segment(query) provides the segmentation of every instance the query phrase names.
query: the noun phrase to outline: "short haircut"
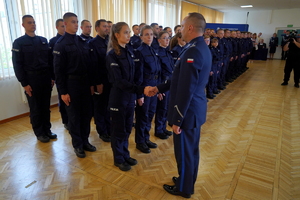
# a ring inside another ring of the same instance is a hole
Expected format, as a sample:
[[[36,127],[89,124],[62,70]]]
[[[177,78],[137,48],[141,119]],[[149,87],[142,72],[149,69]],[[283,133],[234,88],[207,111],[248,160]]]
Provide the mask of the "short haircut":
[[[108,22],[104,19],[99,19],[101,20],[97,20],[95,23],[95,27],[99,27],[101,24],[101,22]]]
[[[213,40],[212,38],[210,43],[218,43],[218,39],[217,38],[213,38]]]
[[[144,30],[151,29],[153,32],[153,28],[151,26],[147,25],[145,26],[141,29],[140,36],[144,36],[143,35]]]
[[[176,32],[176,29],[179,27],[181,27],[181,25],[176,25],[174,28],[174,32]]]
[[[81,26],[83,26],[85,22],[89,22],[90,24],[90,21],[85,19],[81,21]]]
[[[189,13],[186,19],[186,20],[191,22],[195,28],[197,32],[202,33],[203,33],[206,26],[206,21],[203,15],[199,13],[195,12],[191,13]]]
[[[155,23],[151,23],[152,24],[149,26],[154,27],[159,24]]]
[[[217,32],[218,34],[221,30],[222,31],[226,32],[222,29],[218,29]]]
[[[172,29],[170,27],[166,27],[162,30],[167,31],[167,29]]]
[[[164,27],[160,25],[159,28],[163,28]]]
[[[204,35],[204,39],[209,38],[210,40],[210,36],[208,35]]]
[[[148,25],[145,23],[140,23],[140,25],[138,26]]]
[[[161,31],[160,33],[159,31],[158,38],[159,40],[161,38],[163,34],[168,34],[169,37],[169,33],[165,31]]]
[[[65,21],[69,19],[71,17],[77,17],[77,15],[73,13],[69,12],[65,13],[63,16],[63,20]]]
[[[108,23],[114,23],[111,21],[105,21]]]
[[[56,23],[56,27],[59,26],[59,22],[63,22],[63,19],[57,19],[55,25]]]
[[[139,26],[136,24],[132,26],[132,30],[135,26]]]
[[[22,18],[22,24],[26,18],[33,18],[33,16],[31,15],[24,15]]]
[[[224,29],[224,32],[231,31],[228,29]]]
[[[212,30],[210,28],[206,28],[205,31],[210,30]]]

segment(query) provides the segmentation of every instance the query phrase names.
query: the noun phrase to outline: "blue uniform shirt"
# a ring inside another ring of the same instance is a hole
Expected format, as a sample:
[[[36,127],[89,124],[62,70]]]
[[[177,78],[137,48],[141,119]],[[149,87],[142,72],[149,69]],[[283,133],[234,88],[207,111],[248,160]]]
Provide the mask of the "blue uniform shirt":
[[[27,72],[32,71],[50,70],[53,71],[53,68],[49,64],[49,48],[48,43],[46,38],[39,36],[30,37],[30,36],[26,34],[18,38],[13,42],[12,55],[12,60],[15,73],[16,77],[23,87],[27,86],[29,84],[27,78]]]
[[[170,51],[166,50],[168,49],[160,46],[158,50],[158,54],[161,66],[161,82],[165,82],[167,80],[171,79],[172,73],[173,73],[174,65],[173,58]]]
[[[211,46],[210,49],[212,57],[212,64],[211,71],[212,71],[216,72],[222,61],[221,54],[220,55],[220,50],[217,48]]]
[[[95,70],[96,74],[95,75],[96,79],[95,80],[95,84],[98,85],[105,83],[108,83],[108,74],[106,66],[106,56],[108,40],[108,36],[105,38],[103,38],[98,35],[97,36],[89,41],[90,46],[94,51],[93,57],[92,59],[95,64]]]
[[[94,38],[91,36],[87,36],[83,34],[81,34],[80,37],[81,37],[87,42],[92,39]]]
[[[56,79],[56,83],[58,88],[62,95],[68,93],[67,84],[68,76],[72,75],[79,76],[87,76],[91,86],[95,85],[94,80],[94,71],[93,66],[91,62],[91,53],[94,49],[90,49],[89,44],[83,39],[79,36],[75,34],[73,35],[66,32],[57,42],[54,48],[53,54],[54,56],[54,68]]]
[[[174,61],[174,65],[175,64],[178,58],[178,57],[183,49],[184,49],[184,46],[180,46],[179,44],[175,46],[171,51],[172,56]]]
[[[131,47],[132,45],[133,50],[135,50],[141,45],[142,41],[140,37],[141,36],[135,35],[134,35],[130,38],[130,42],[129,43]]]
[[[209,75],[211,69],[212,59],[210,51],[202,36],[195,38],[189,42],[188,46],[184,49],[175,65],[174,72],[172,76],[171,84],[170,89],[170,100],[169,105],[168,120],[170,125],[176,125],[184,129],[192,129],[200,126],[206,121],[207,101],[205,92],[205,88],[208,81]]]

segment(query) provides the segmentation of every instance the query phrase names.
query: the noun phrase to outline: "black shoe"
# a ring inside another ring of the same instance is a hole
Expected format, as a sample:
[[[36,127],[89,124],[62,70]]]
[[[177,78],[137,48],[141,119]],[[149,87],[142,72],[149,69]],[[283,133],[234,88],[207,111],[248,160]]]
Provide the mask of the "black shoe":
[[[154,135],[159,138],[162,139],[167,139],[170,137],[164,133],[155,133]]]
[[[83,148],[75,148],[74,151],[77,157],[81,158],[85,158],[86,156],[85,152],[84,152]]]
[[[172,177],[172,180],[175,185],[178,179],[178,177]],[[190,193],[193,194],[194,194],[194,192]]]
[[[67,124],[64,124],[64,128],[67,130],[69,130],[69,128]]]
[[[144,153],[150,153],[151,151],[147,145],[146,143],[137,143],[136,146],[137,149]]]
[[[299,84],[294,84],[294,87],[299,88]]]
[[[119,168],[119,169],[123,171],[127,171],[131,169],[131,167],[125,160],[125,162],[120,164],[119,163],[115,163],[113,164]]]
[[[164,133],[169,136],[173,135],[173,132],[168,130],[164,130]]]
[[[157,144],[152,142],[149,140],[147,142],[146,140],[146,145],[150,148],[157,148]]]
[[[49,142],[50,140],[51,139],[47,136],[43,135],[39,136],[37,138],[40,142],[45,143]]]
[[[89,143],[84,145],[83,144],[83,148],[85,151],[94,152],[96,151],[96,147],[92,145]]]
[[[288,82],[284,82],[280,85],[284,85],[282,86],[287,85],[288,85]]]
[[[173,195],[176,195],[181,196],[185,198],[190,198],[191,196],[191,194],[187,194],[179,191],[176,187],[177,186],[172,186],[165,184],[164,183],[163,187],[167,192]]]
[[[124,160],[131,166],[133,166],[137,164],[138,163],[137,160],[131,157],[128,158]]]
[[[214,89],[213,94],[219,94],[221,92],[219,90],[215,90]]]
[[[99,139],[100,138],[105,142],[111,142],[111,139],[109,135],[105,134],[106,135],[99,135]]]
[[[57,135],[54,133],[50,131],[45,135],[47,136],[51,139],[57,139]]]
[[[212,95],[207,95],[205,96],[209,99],[214,99],[214,96]]]

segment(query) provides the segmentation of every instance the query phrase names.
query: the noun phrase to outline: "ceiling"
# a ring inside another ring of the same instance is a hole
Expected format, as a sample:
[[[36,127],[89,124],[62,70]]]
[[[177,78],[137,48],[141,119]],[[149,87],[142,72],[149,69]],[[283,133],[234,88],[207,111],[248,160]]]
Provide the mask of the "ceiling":
[[[195,3],[214,9],[224,12],[235,11],[253,11],[266,10],[287,9],[296,8],[300,8],[300,0],[188,0],[186,1]],[[242,5],[253,5],[253,8],[243,8],[239,7]]]

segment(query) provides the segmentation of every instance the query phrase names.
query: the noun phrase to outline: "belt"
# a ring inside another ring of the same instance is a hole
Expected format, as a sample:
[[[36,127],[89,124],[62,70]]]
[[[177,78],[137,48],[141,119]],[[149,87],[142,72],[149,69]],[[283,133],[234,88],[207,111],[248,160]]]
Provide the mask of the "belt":
[[[68,79],[71,80],[82,80],[87,78],[87,74],[83,75],[68,75]]]
[[[159,76],[157,75],[146,75],[145,74],[144,79],[150,79],[153,80],[151,79],[155,80],[158,79]]]
[[[38,75],[43,74],[50,71],[49,70],[47,67],[46,69],[31,71],[30,71],[25,72],[29,75]]]

